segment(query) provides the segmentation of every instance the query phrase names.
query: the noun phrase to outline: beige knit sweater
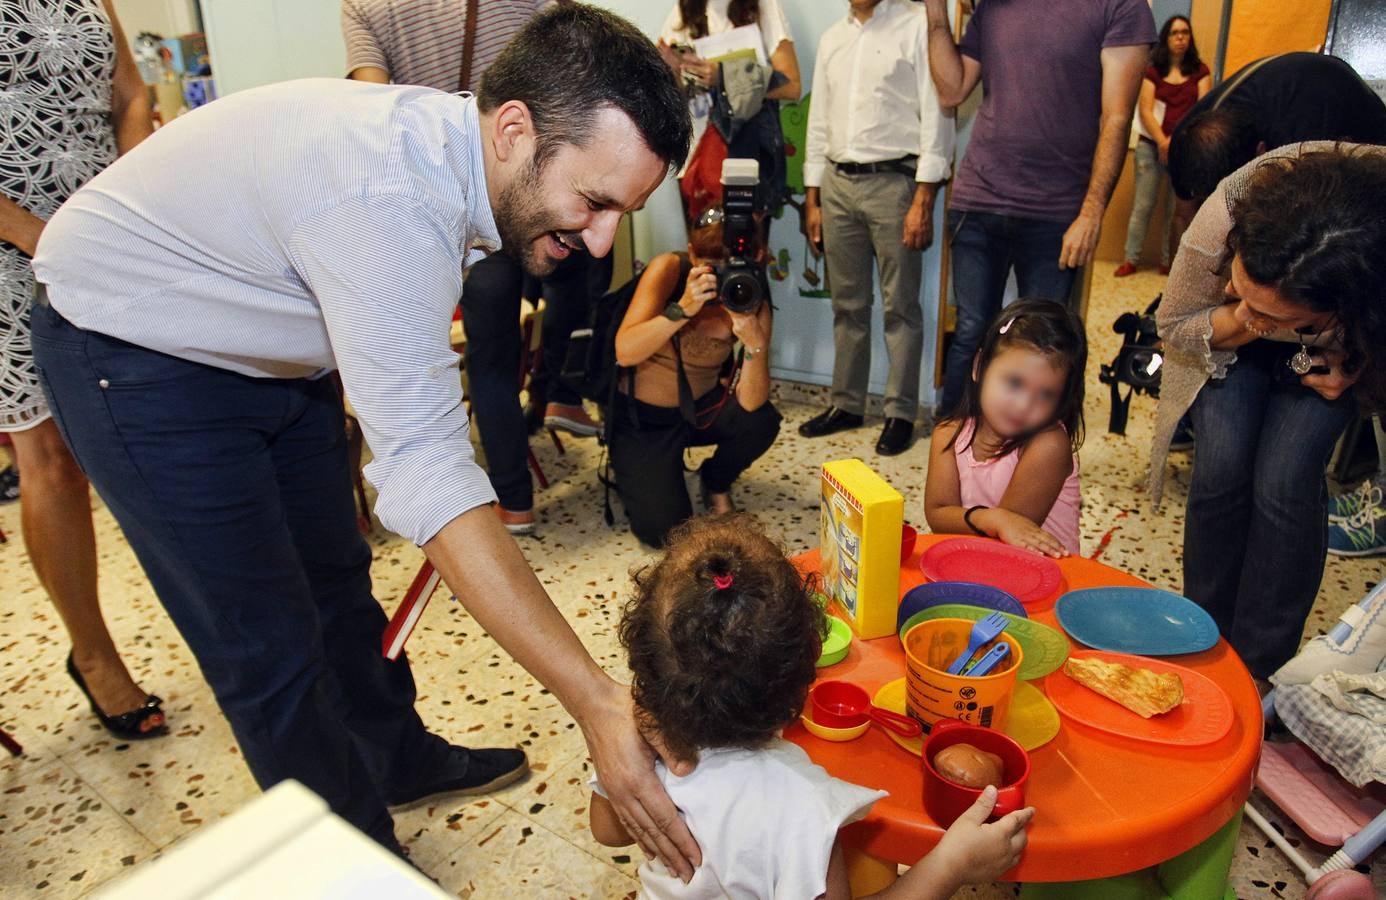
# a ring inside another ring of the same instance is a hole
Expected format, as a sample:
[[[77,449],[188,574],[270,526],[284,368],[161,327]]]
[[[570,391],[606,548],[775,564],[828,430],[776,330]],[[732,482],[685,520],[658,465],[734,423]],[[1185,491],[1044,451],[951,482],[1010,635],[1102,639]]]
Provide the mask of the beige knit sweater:
[[[1208,380],[1225,378],[1238,356],[1233,350],[1214,350],[1210,345],[1213,310],[1229,301],[1223,292],[1229,279],[1226,240],[1232,225],[1232,208],[1246,193],[1252,171],[1269,161],[1308,152],[1337,149],[1341,152],[1386,153],[1386,147],[1315,141],[1284,146],[1260,156],[1224,179],[1198,212],[1181,241],[1156,318],[1159,333],[1163,341],[1164,358],[1148,482],[1152,505],[1159,508],[1166,471],[1169,446],[1174,430]],[[1301,339],[1294,331],[1282,329],[1267,335],[1265,339],[1296,343]],[[1322,346],[1333,346],[1332,338]]]

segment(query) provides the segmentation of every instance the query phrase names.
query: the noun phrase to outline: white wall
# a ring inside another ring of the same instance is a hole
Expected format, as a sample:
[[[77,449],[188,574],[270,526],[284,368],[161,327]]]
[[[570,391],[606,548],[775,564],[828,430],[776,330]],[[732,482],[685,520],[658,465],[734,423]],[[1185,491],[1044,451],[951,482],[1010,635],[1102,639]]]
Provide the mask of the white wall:
[[[218,92],[223,95],[251,87],[290,79],[316,76],[345,77],[345,50],[340,28],[340,0],[199,0]]]
[[[320,76],[339,77],[344,74],[344,52],[338,19],[340,0],[200,0],[219,92],[223,94],[253,86],[296,77]],[[779,311],[771,360],[776,376],[821,384],[830,382],[833,356],[830,300],[800,296],[800,289],[810,288],[800,277],[807,264],[798,214],[787,208],[784,217],[771,225],[771,252],[789,251],[789,278],[772,284],[772,295]],[[682,248],[686,240],[675,186],[671,180],[652,196],[646,210],[636,214],[633,229],[636,257],[646,260],[657,253]],[[806,89],[810,92],[815,50],[821,31],[848,11],[846,0],[781,0],[789,20]],[[941,193],[935,212],[935,243],[925,254],[921,298],[926,328],[921,400],[931,404],[940,273],[940,244],[945,232]],[[656,35],[674,0],[605,0],[601,4],[630,19],[648,35]],[[870,389],[878,394],[884,385],[887,363],[881,331],[881,313],[879,300],[873,316],[874,334]]]
[[[126,37],[132,41],[141,32],[151,32],[167,39],[201,30],[196,0],[114,0],[114,8]]]

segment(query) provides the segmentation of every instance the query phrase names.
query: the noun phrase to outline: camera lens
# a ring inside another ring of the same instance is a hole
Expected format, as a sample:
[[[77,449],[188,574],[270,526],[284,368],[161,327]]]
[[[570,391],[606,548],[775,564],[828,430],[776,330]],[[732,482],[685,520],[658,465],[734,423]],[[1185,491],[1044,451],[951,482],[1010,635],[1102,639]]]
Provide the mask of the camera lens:
[[[753,312],[761,303],[761,286],[754,273],[742,271],[730,274],[723,281],[720,293],[720,299],[729,310],[741,313]]]

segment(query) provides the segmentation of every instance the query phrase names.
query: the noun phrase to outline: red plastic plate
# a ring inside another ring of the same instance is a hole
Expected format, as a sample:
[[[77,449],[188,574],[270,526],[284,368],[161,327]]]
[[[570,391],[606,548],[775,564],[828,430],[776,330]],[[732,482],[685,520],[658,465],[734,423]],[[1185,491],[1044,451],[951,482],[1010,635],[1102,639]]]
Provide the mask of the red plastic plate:
[[[1044,682],[1045,693],[1062,715],[1086,725],[1118,736],[1155,743],[1186,746],[1200,746],[1218,741],[1232,728],[1234,713],[1230,698],[1214,681],[1193,670],[1157,659],[1105,652],[1091,651],[1071,654],[1074,659],[1095,658],[1150,670],[1157,673],[1172,672],[1181,676],[1185,695],[1183,703],[1170,712],[1145,719],[1116,702],[1080,684],[1060,669],[1047,676]]]
[[[1040,603],[1055,596],[1063,587],[1063,577],[1057,565],[1048,557],[991,540],[964,537],[942,541],[931,546],[921,555],[920,568],[929,581],[959,581],[990,585],[1010,594],[1026,606]]]

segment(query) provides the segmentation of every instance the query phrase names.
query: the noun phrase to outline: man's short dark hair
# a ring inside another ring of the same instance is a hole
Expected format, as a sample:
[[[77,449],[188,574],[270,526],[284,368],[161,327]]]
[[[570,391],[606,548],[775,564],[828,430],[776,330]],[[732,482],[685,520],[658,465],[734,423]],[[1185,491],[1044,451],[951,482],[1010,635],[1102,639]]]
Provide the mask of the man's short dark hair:
[[[1254,123],[1249,115],[1239,110],[1218,108],[1206,110],[1190,117],[1180,125],[1172,138],[1168,154],[1168,167],[1173,187],[1177,196],[1185,200],[1195,199],[1201,201],[1211,195],[1221,180],[1257,156],[1258,140]]]
[[[514,99],[527,105],[537,134],[534,165],[541,166],[564,144],[584,147],[591,135],[596,114],[603,106],[620,110],[632,120],[648,148],[671,168],[684,164],[691,139],[691,125],[686,101],[674,76],[650,40],[625,19],[587,4],[563,3],[536,16],[519,31],[483,75],[478,95],[479,108],[486,113]]]

